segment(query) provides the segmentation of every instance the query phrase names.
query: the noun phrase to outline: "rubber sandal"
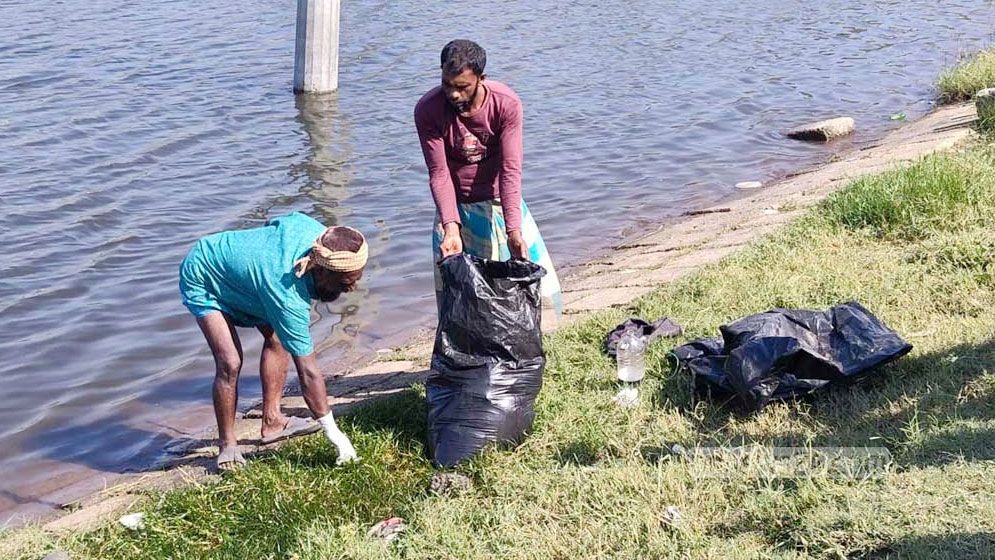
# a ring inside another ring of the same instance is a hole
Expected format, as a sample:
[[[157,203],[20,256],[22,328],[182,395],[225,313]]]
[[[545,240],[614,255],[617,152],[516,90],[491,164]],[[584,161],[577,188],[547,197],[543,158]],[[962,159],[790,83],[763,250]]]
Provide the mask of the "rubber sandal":
[[[308,420],[304,418],[291,416],[284,430],[276,434],[266,437],[260,439],[260,443],[264,445],[273,443],[296,436],[314,433],[321,430],[321,425],[314,421]]]
[[[246,460],[242,455],[237,447],[238,446],[231,446],[220,452],[217,458],[217,467],[219,471],[232,471],[240,469],[246,465]],[[229,465],[228,467],[224,467],[221,465]]]

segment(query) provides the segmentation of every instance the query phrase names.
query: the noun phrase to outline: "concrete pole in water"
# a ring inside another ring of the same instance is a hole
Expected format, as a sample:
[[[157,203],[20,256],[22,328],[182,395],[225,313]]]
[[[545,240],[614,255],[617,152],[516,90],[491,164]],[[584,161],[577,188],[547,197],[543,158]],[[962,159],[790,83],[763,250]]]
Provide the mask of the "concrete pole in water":
[[[329,92],[337,89],[338,81],[340,0],[297,0],[297,11],[294,84],[294,92]]]

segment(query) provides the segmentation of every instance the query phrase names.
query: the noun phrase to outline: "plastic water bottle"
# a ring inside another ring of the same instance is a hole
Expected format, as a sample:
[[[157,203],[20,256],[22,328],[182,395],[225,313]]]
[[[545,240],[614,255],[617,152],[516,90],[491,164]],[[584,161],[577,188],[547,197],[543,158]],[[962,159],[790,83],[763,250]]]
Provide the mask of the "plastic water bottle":
[[[638,383],[645,377],[645,338],[636,332],[628,331],[621,338],[617,347],[617,378],[624,383]]]

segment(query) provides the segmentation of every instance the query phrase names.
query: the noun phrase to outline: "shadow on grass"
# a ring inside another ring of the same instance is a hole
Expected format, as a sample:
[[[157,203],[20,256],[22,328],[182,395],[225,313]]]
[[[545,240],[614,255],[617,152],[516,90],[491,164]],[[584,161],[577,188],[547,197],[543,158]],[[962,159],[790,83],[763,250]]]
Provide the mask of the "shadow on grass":
[[[943,559],[958,560],[966,558],[995,558],[995,533],[957,533],[938,535],[919,535],[903,538],[865,554],[855,557],[865,560],[911,560],[915,559],[930,560],[938,560]]]
[[[372,400],[347,417],[346,421],[357,430],[368,432],[390,431],[394,433],[402,445],[416,443],[425,446],[427,442],[427,416],[425,396],[420,388],[410,387],[396,394]]]
[[[409,388],[398,393],[373,399],[339,418],[338,423],[351,437],[357,446],[361,446],[363,442],[375,442],[380,445],[388,441],[399,452],[419,457],[426,460],[427,438],[426,407],[424,395],[418,388]],[[280,450],[273,454],[277,456],[283,455],[301,466],[334,466],[335,455],[330,446],[324,445],[324,436],[319,434],[311,437],[321,442],[326,448],[323,453],[312,446],[303,446],[300,453],[295,452],[289,447],[286,454]],[[363,448],[359,447],[360,453],[363,454]]]
[[[562,466],[590,466],[596,464],[602,457],[603,453],[601,444],[586,440],[575,440],[561,447],[556,454],[556,460]]]
[[[788,426],[778,430],[776,425],[757,436],[745,430],[751,419],[765,413],[750,414],[719,398],[705,402],[697,421],[702,445],[714,445],[736,440],[770,446],[789,446],[794,445],[863,447],[884,445],[889,448],[899,467],[944,464],[961,459],[970,461],[995,459],[995,432],[989,423],[995,416],[995,383],[977,381],[982,375],[995,373],[995,339],[979,344],[964,344],[919,356],[906,357],[873,373],[856,383],[828,388],[798,401],[797,406],[811,417],[805,420],[816,433],[808,436]],[[668,401],[690,410],[692,405],[686,374],[672,376],[662,387],[657,403]]]
[[[761,510],[758,515],[749,519],[742,518],[732,523],[715,525],[712,529],[720,534],[739,535],[751,532],[765,540],[772,550],[791,556],[793,552],[805,551],[804,558],[846,558],[866,560],[904,560],[911,559],[934,560],[988,559],[995,558],[995,532],[951,532],[929,535],[908,535],[880,545],[882,539],[870,537],[866,540],[858,534],[846,535],[852,527],[847,523],[826,527],[815,524],[808,518],[812,506],[794,502],[780,506],[769,506]],[[786,485],[781,491],[791,493],[796,490]]]

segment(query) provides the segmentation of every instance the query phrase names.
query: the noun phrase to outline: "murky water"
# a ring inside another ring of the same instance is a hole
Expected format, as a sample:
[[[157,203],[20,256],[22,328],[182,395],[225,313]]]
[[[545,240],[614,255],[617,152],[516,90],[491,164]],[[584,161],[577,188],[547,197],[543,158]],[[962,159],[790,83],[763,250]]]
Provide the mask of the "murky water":
[[[832,148],[789,142],[778,131],[813,118],[846,114],[858,119],[857,143],[874,139],[898,124],[888,117],[902,111],[912,119],[928,111],[932,79],[960,53],[991,44],[995,7],[982,0],[855,2],[644,2],[594,1],[477,3],[343,2],[341,88],[337,95],[301,100],[291,94],[295,3],[193,1],[124,3],[101,0],[21,3],[0,0],[0,344],[0,520],[40,514],[71,496],[74,483],[149,465],[169,441],[214,425],[208,409],[212,359],[177,295],[177,264],[197,237],[223,229],[250,227],[292,209],[361,228],[372,239],[373,259],[363,290],[321,309],[315,332],[327,363],[346,352],[383,347],[433,319],[428,241],[433,209],[411,115],[418,96],[437,83],[437,51],[452,37],[476,38],[490,52],[488,74],[515,87],[526,105],[525,193],[558,263],[577,262],[611,241],[685,209],[732,196],[737,181],[769,179],[824,159]],[[248,331],[243,403],[258,395],[257,335]]]

